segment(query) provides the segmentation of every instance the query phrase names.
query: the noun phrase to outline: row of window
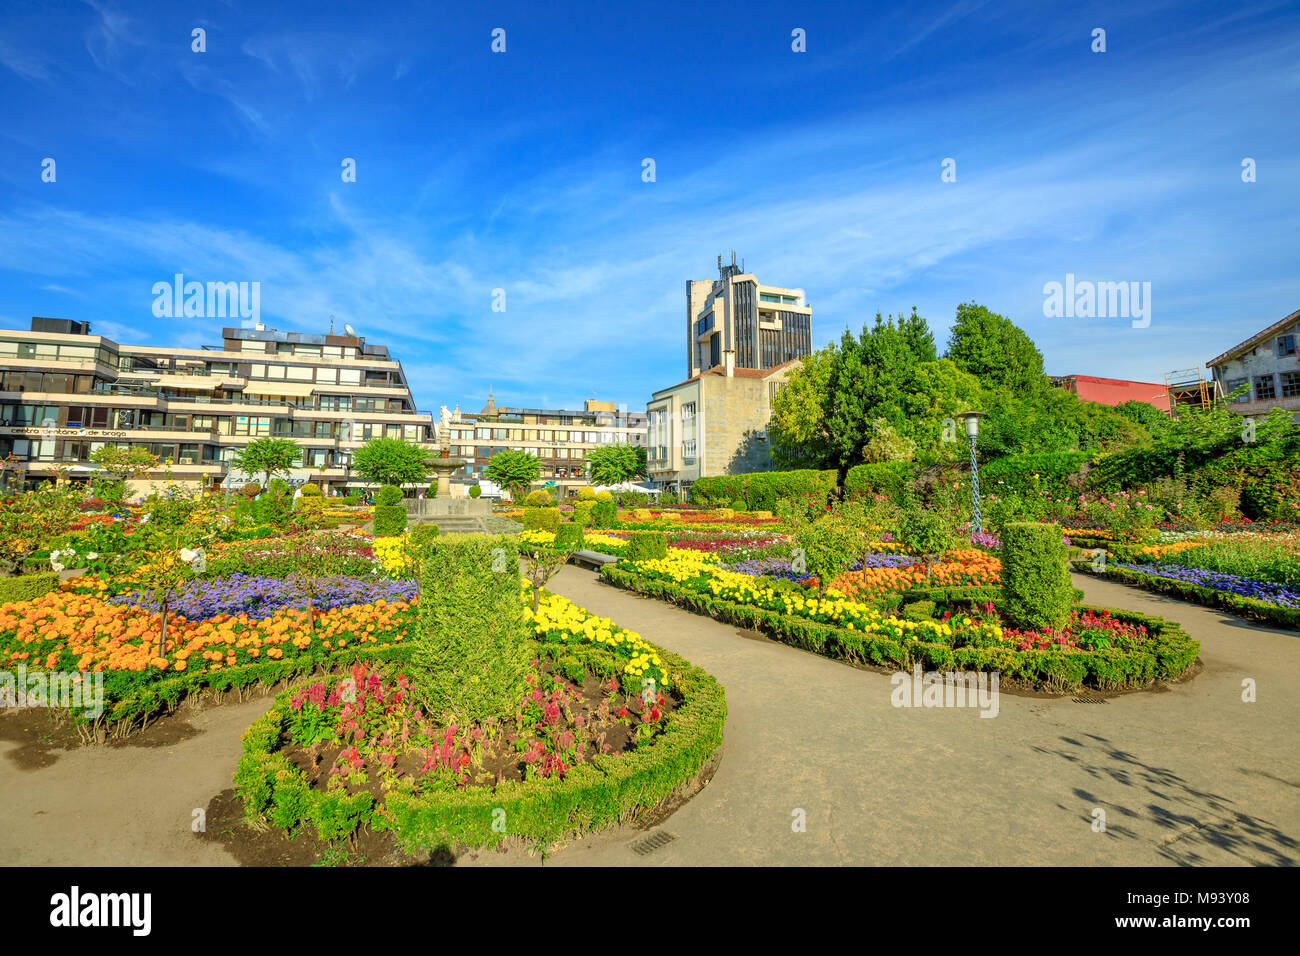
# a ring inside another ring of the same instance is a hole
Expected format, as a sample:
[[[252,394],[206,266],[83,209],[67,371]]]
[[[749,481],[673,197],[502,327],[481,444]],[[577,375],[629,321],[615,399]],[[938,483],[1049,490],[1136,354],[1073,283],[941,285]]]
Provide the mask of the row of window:
[[[582,448],[553,448],[541,446],[483,446],[453,445],[448,447],[451,455],[458,457],[487,459],[500,452],[508,450],[525,451],[541,459],[558,460],[582,460],[585,456]]]
[[[1300,397],[1300,372],[1282,372],[1277,375],[1255,376],[1250,381],[1251,387],[1234,400],[1238,402],[1263,401],[1272,400],[1278,398],[1278,381],[1280,380],[1281,397]],[[1240,387],[1247,384],[1247,378],[1229,379],[1225,384],[1226,393],[1230,395]]]
[[[84,440],[7,438],[0,437],[0,458],[11,456],[21,461],[62,462],[89,462],[90,453],[110,443]],[[165,463],[169,459],[176,464],[228,464],[232,461],[237,449],[233,447],[219,447],[197,443],[115,443],[122,447],[142,447]],[[327,449],[304,449],[301,467],[349,467],[351,457],[349,452],[338,452]]]

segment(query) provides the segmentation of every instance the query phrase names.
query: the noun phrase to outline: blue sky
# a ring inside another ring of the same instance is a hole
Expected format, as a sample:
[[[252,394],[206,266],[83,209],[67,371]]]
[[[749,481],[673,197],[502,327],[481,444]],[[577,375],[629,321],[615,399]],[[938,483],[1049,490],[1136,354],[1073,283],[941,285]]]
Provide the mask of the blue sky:
[[[323,333],[332,315],[401,356],[421,408],[481,406],[490,383],[499,404],[573,407],[589,396],[642,408],[651,391],[684,379],[685,279],[715,276],[715,256],[735,250],[762,282],[806,289],[817,346],[881,312],[921,309],[942,343],[958,302],[975,300],[1014,319],[1039,343],[1051,371],[1159,380],[1167,370],[1198,365],[1300,305],[1300,7],[1295,2],[1055,4],[1037,2],[871,3],[310,4],[238,3],[2,3],[0,29],[0,326],[25,328],[32,314],[88,319],[96,331],[126,343],[214,344],[223,319],[155,319],[152,284],[172,279],[261,282],[262,320],[271,328]],[[1042,285],[1070,273],[1083,280],[1151,282],[1151,325],[1137,330],[1126,318],[1044,318]],[[191,51],[192,28],[206,29],[207,53]],[[343,158],[357,160],[357,182],[341,181]],[[792,29],[806,30],[807,53],[791,51]],[[41,182],[43,158],[56,159],[56,182]],[[495,27],[506,29],[506,53],[490,51]],[[1257,182],[1242,183],[1243,158],[1256,160]],[[1106,53],[1091,52],[1093,29],[1106,30]],[[956,182],[941,182],[943,159],[956,160]],[[645,157],[656,160],[656,182],[642,182]],[[492,312],[494,288],[505,289],[506,312]]]

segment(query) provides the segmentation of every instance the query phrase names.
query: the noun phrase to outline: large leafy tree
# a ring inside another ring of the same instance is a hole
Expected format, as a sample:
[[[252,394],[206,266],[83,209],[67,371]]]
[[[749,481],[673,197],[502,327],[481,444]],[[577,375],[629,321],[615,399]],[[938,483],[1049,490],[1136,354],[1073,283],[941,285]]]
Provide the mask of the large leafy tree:
[[[417,445],[398,438],[380,437],[370,439],[352,453],[351,470],[370,485],[394,485],[399,487],[421,484],[432,470],[427,462],[429,451]]]
[[[287,475],[302,458],[302,448],[292,439],[264,437],[255,439],[236,453],[232,461],[233,467],[249,476],[263,475],[262,488],[266,487],[274,476],[283,474]]]
[[[827,427],[826,407],[830,397],[830,378],[839,354],[833,344],[805,356],[773,397],[768,433],[773,459],[779,466],[787,468],[824,468],[831,459],[830,433]]]
[[[946,356],[961,369],[975,376],[985,388],[1001,389],[1035,395],[1045,387],[1043,356],[1026,333],[1003,316],[992,312],[982,305],[972,302],[959,304],[950,334]]]
[[[645,448],[622,443],[599,447],[587,455],[588,481],[594,485],[614,485],[642,480],[647,477],[647,454]]]
[[[541,469],[540,459],[530,453],[516,450],[504,450],[493,455],[484,469],[484,476],[494,483],[511,491],[512,498],[517,500],[528,487],[540,477]]]
[[[902,397],[906,421],[901,433],[917,442],[917,459],[926,464],[954,461],[965,458],[967,445],[956,415],[967,410],[982,411],[983,393],[978,380],[947,359],[919,363],[915,367],[913,380]]]

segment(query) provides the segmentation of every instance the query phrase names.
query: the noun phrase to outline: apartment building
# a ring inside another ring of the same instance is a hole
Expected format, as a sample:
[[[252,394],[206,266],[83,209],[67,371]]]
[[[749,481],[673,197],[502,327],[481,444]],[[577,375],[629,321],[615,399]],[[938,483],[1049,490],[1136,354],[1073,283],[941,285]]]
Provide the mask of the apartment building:
[[[124,345],[91,333],[88,323],[34,316],[29,330],[0,330],[0,458],[7,458],[6,478],[31,486],[63,466],[72,478],[86,478],[95,471],[88,455],[101,445],[142,446],[170,465],[172,479],[184,483],[214,482],[237,488],[248,478],[230,467],[236,451],[257,437],[290,437],[304,449],[302,465],[290,476],[295,483],[315,482],[328,492],[364,487],[350,471],[351,452],[371,437],[388,436],[423,444],[433,442],[433,415],[417,410],[400,362],[385,348],[353,335],[305,334],[264,329],[222,329],[222,343],[197,349]]]
[[[1206,368],[1211,370],[1216,396],[1226,397],[1243,388],[1242,394],[1232,400],[1234,410],[1248,415],[1267,414],[1273,407],[1300,413],[1300,309],[1263,329],[1206,363]]]
[[[466,464],[452,475],[453,495],[460,495],[480,479],[492,456],[504,450],[526,451],[542,459],[542,482],[552,482],[566,496],[587,483],[585,461],[591,451],[602,446],[623,443],[644,448],[646,437],[646,417],[644,413],[622,411],[612,402],[586,400],[582,411],[533,408],[497,407],[490,389],[487,405],[478,413],[462,413],[458,407],[452,412],[443,405],[439,432],[441,444],[448,446],[451,457],[466,458]]]
[[[724,351],[722,365],[700,372],[683,382],[655,392],[647,406],[647,471],[651,483],[662,489],[688,495],[690,486],[701,477],[766,471],[774,468],[767,436],[773,398],[792,370],[800,365],[798,358],[769,369],[746,369],[735,366],[732,351]]]
[[[718,256],[718,279],[687,280],[687,377],[691,378],[708,369],[722,366],[724,352],[733,351],[736,369],[768,370],[811,353],[811,307],[807,302],[803,290],[763,285],[737,262],[733,251],[730,265],[725,266]]]

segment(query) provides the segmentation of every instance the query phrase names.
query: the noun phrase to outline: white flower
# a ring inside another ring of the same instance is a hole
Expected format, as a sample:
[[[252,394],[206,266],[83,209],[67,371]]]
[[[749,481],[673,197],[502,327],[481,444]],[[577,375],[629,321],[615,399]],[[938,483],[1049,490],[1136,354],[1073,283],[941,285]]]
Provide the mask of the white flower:
[[[187,548],[182,548],[179,553],[182,560],[187,563],[192,562],[197,555],[197,552]]]
[[[100,556],[95,552],[91,552],[86,555],[87,560],[94,561]]]
[[[65,566],[62,564],[55,561],[51,561],[51,565],[52,569],[58,572],[65,570]]]

